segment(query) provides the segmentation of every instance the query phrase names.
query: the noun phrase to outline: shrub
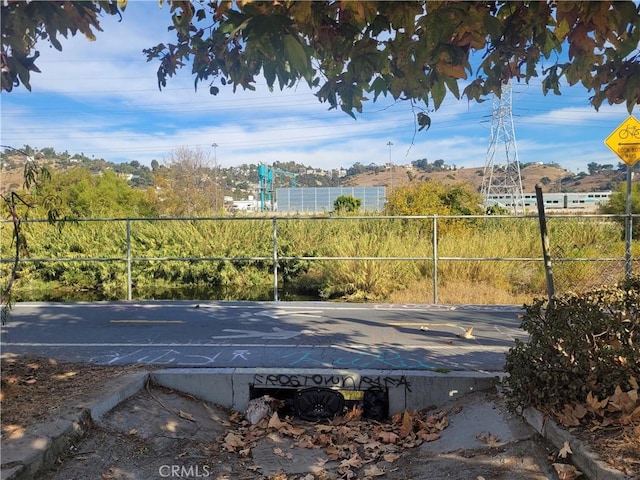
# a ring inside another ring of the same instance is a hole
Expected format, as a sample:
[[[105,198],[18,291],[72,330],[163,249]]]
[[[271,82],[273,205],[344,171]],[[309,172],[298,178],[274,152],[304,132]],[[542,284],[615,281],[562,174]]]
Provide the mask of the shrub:
[[[601,213],[609,214],[624,215],[626,211],[627,196],[626,195],[626,184],[621,184],[618,190],[612,194],[607,204],[603,205],[601,208]],[[632,185],[631,198],[631,214],[640,214],[640,184],[634,183]],[[633,219],[632,226],[632,239],[640,239],[640,223]],[[621,225],[621,238],[624,238],[625,223],[626,219],[623,217],[619,217],[615,220]]]
[[[507,353],[504,383],[511,408],[531,406],[543,409],[561,410],[565,404],[584,401],[589,393],[601,397],[613,394],[617,385],[626,390],[631,387],[631,377],[640,378],[640,277],[632,277],[617,285],[600,287],[581,294],[571,293],[560,296],[553,301],[538,299],[526,306],[521,327],[531,335],[527,343],[517,340],[515,346]]]
[[[357,213],[361,206],[362,201],[358,198],[356,198],[350,195],[340,195],[334,202],[334,211],[339,214],[350,213]]]

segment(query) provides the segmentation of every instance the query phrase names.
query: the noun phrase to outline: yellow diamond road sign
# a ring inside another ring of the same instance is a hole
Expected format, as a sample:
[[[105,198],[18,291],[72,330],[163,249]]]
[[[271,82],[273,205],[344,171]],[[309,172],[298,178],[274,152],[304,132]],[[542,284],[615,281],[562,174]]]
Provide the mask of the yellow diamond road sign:
[[[640,160],[640,121],[633,116],[629,116],[626,120],[615,129],[605,140],[605,144],[615,153],[630,167]]]

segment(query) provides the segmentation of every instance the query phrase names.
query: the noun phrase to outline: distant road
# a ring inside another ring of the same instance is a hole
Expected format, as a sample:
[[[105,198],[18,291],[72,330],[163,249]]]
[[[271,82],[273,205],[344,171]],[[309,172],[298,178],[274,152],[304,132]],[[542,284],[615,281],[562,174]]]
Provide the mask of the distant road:
[[[19,303],[13,308],[10,320],[2,329],[2,353],[41,355],[67,361],[77,361],[108,365],[141,364],[163,367],[220,367],[355,368],[359,369],[501,371],[504,364],[504,355],[517,338],[525,339],[528,334],[519,329],[521,308],[500,306],[463,306],[367,304],[348,304],[321,302],[231,302],[152,301],[144,302],[54,303]],[[464,334],[470,326],[474,329],[468,339]]]

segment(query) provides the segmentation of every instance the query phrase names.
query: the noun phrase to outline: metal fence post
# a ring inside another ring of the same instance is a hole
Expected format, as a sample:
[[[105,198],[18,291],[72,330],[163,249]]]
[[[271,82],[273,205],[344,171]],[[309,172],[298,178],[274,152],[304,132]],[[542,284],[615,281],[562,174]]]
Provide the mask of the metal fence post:
[[[632,201],[632,183],[633,175],[631,166],[627,165],[626,186],[626,209],[625,228],[625,277],[627,280],[631,277],[632,271],[632,240],[633,232]]]
[[[542,189],[539,184],[535,186],[538,214],[541,236],[546,279],[547,292],[551,302],[555,299],[555,294],[550,252],[549,238],[548,234]]]
[[[438,215],[436,213],[433,217],[433,233],[432,237],[433,255],[433,292],[434,304],[438,304],[438,252],[437,229],[437,219]]]
[[[126,237],[127,259],[127,298],[129,301],[132,300],[132,275],[131,270],[132,266],[131,243],[131,221],[128,217],[126,220]]]
[[[273,276],[274,278],[273,282],[274,288],[274,301],[277,302],[278,300],[278,263],[277,240],[277,222],[276,217],[273,217]]]

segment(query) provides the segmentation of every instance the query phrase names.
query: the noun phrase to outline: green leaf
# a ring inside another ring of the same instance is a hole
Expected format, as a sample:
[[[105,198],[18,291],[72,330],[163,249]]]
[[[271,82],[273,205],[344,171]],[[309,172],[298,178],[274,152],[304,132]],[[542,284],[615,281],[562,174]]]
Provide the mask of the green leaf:
[[[299,40],[292,35],[285,35],[284,39],[283,39],[286,58],[289,60],[291,66],[307,80],[311,82],[312,75],[310,69],[310,61],[308,56]]]
[[[274,62],[268,61],[263,62],[263,72],[269,88],[272,89],[275,82],[276,76],[276,66]]]
[[[61,43],[57,40],[55,31],[52,31],[49,36],[49,39],[52,45],[56,50],[61,51],[62,51],[62,47]]]
[[[387,82],[383,79],[385,78],[379,76],[373,82],[369,90],[374,92],[374,103],[378,97],[382,92],[386,98],[388,90]]]
[[[460,94],[459,89],[458,82],[456,79],[446,76],[448,77],[444,77],[444,79],[448,88],[456,98],[456,99],[460,99]]]
[[[546,96],[549,90],[553,90],[556,95],[560,95],[559,84],[559,77],[557,71],[559,65],[555,65],[544,71],[544,73],[547,74],[542,83],[543,94]]]
[[[30,75],[29,70],[22,65],[20,61],[15,61],[13,64],[12,70],[17,72],[18,77],[27,90],[31,92],[31,87],[29,82],[30,80]]]
[[[431,89],[431,95],[434,101],[434,107],[437,111],[444,99],[446,94],[446,90],[445,83],[443,79],[439,78],[433,85]]]
[[[495,39],[501,36],[502,30],[501,21],[495,17],[490,15],[484,16],[484,27],[488,33],[491,39]]]

